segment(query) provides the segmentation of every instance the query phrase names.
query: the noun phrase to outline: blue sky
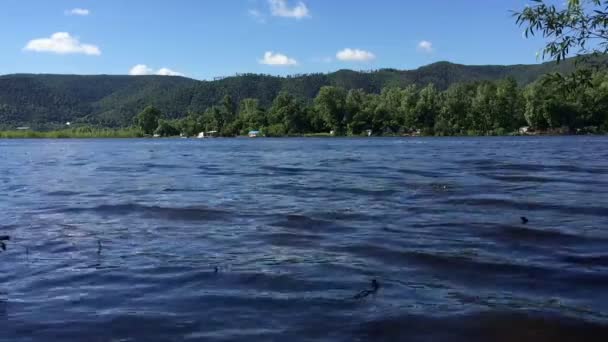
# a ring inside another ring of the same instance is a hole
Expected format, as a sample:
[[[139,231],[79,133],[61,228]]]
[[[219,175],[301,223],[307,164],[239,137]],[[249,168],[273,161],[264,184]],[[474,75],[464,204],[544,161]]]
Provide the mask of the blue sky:
[[[383,68],[413,69],[440,60],[466,64],[529,64],[538,62],[535,54],[542,46],[542,40],[524,40],[509,11],[524,8],[526,0],[434,0],[416,1],[394,0],[107,0],[3,0],[0,15],[0,73],[143,74],[182,74],[199,80],[248,72],[280,75],[331,71],[345,68],[359,70]]]

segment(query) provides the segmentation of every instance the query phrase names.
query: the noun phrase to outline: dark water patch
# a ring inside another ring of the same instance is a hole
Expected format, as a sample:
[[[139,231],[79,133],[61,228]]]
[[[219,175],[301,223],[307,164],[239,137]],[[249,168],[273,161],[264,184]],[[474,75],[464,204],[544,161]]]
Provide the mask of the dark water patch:
[[[593,254],[594,255],[564,255],[560,258],[563,262],[592,267],[598,266],[601,267],[608,267],[608,254],[601,254],[597,255]]]
[[[494,284],[498,281],[502,281],[502,286],[521,286],[535,288],[535,279],[553,279],[552,288],[558,290],[568,286],[583,283],[588,287],[599,288],[608,285],[608,274],[581,272],[574,270],[564,270],[535,265],[514,263],[506,261],[490,260],[484,260],[478,256],[471,255],[465,251],[461,253],[455,253],[401,250],[396,250],[385,247],[366,245],[355,245],[341,248],[341,251],[367,258],[373,258],[384,263],[412,268],[418,268],[434,274],[439,277],[462,283],[488,286]],[[549,290],[549,286],[544,290]]]
[[[226,273],[223,280],[230,282],[249,288],[256,288],[259,293],[271,292],[280,293],[288,293],[325,292],[329,293],[339,291],[352,291],[352,287],[344,282],[331,282],[319,280],[310,280],[303,277],[296,277],[284,274],[262,273],[235,273],[237,274]],[[344,298],[341,296],[335,299]],[[299,297],[303,300],[307,298]],[[321,298],[311,298],[317,300]]]
[[[237,172],[226,170],[216,169],[218,170],[203,170],[198,173],[199,175],[212,176],[236,176],[237,174]]]
[[[360,244],[356,245],[351,245],[343,247],[337,247],[335,250],[366,258],[371,258],[376,259],[388,264],[406,266],[411,266],[409,256],[409,252],[401,250],[396,250],[388,247],[373,245],[365,245]]]
[[[88,208],[76,207],[62,209],[62,211],[75,213],[88,212],[94,213],[105,216],[114,216],[137,215],[146,218],[163,219],[173,221],[203,221],[224,219],[230,216],[230,212],[221,209],[217,209],[202,207],[172,207],[150,206],[132,203],[126,203],[128,204],[108,205],[106,204]]]
[[[174,340],[176,336],[186,337],[202,328],[202,322],[196,322],[185,320],[167,313],[138,313],[134,312],[130,314],[126,313],[122,315],[99,315],[95,317],[86,315],[70,318],[65,321],[33,322],[16,319],[11,320],[11,324],[0,324],[8,336],[16,336],[29,335],[28,340],[51,341],[81,341],[86,335],[86,340],[97,341],[111,341],[115,340],[128,341],[140,340],[145,341],[161,341]],[[20,341],[20,339],[13,339],[13,341]]]
[[[354,187],[318,186],[302,186],[290,182],[286,183],[279,183],[268,186],[270,189],[282,191],[293,191],[302,193],[315,194],[321,193],[328,194],[342,194],[358,196],[381,197],[388,197],[400,192],[400,190],[395,188],[380,188],[374,189]]]
[[[200,170],[214,172],[212,171],[217,171],[215,172],[222,170],[222,167],[218,165],[210,164],[204,164],[206,165],[202,165],[198,166],[199,171]]]
[[[444,176],[444,174],[439,172],[426,170],[414,169],[402,169],[404,168],[397,170],[399,172],[406,175],[411,175],[424,177],[429,178],[439,178]]]
[[[335,221],[343,221],[374,222],[372,221],[380,222],[387,217],[385,216],[381,216],[367,212],[363,210],[360,210],[345,208],[339,211],[318,211],[313,213],[314,216],[324,220]]]
[[[53,239],[45,239],[44,244],[41,250],[47,252],[56,256],[65,253],[67,254],[79,251],[79,249],[74,245],[63,239],[59,238]],[[40,250],[39,249],[37,247],[36,251]]]
[[[441,273],[446,272],[443,276],[467,281],[472,283],[485,281],[494,282],[500,279],[504,279],[504,286],[510,283],[514,285],[521,284],[532,288],[536,287],[535,279],[554,279],[555,283],[551,287],[558,289],[581,283],[588,287],[601,288],[608,285],[608,274],[582,272],[575,270],[567,270],[543,267],[535,265],[517,264],[505,261],[487,261],[465,256],[449,254],[436,254],[425,252],[406,252],[404,256],[411,263],[417,264]]]
[[[412,205],[406,208],[403,208],[407,211],[402,214],[405,219],[412,215],[433,214],[439,214],[437,215],[445,214],[446,210],[442,208],[436,206],[432,206],[427,204],[428,205]],[[415,198],[423,198],[427,196],[422,196],[416,195]]]
[[[593,238],[580,235],[576,235],[563,232],[554,229],[550,230],[534,228],[532,226],[499,225],[490,227],[488,229],[493,236],[498,239],[502,239],[510,241],[527,241],[537,243],[573,244],[597,241],[597,238]]]
[[[329,165],[336,163],[358,163],[364,160],[362,158],[348,157],[337,157],[335,158],[328,158],[322,159],[318,162],[321,163],[325,163]]]
[[[168,164],[150,163],[146,163],[142,164],[142,166],[147,169],[167,169],[171,170],[172,169],[176,169],[185,168],[185,166],[177,163],[175,164]]]
[[[352,188],[338,188],[336,189],[332,189],[332,191],[342,192],[342,193],[355,195],[360,196],[383,197],[389,197],[399,192],[399,189],[381,189],[383,188],[378,189],[374,189]]]
[[[19,184],[15,184],[17,185],[11,185],[5,188],[7,192],[24,192],[29,189],[28,188],[27,186]]]
[[[439,222],[433,221],[435,222],[414,222],[408,225],[412,228],[416,230],[424,229],[425,230],[433,230],[437,229],[442,231],[446,229],[457,229],[461,230],[466,229],[469,227],[475,227],[479,225],[475,223],[470,223],[448,222]]]
[[[296,214],[291,214],[281,218],[279,221],[271,223],[272,226],[281,227],[296,230],[308,231],[320,233],[330,233],[335,232],[337,233],[352,230],[352,228],[344,226],[334,222],[315,218],[304,215]]]
[[[435,316],[426,316],[406,315],[390,318],[382,318],[364,323],[354,331],[355,338],[366,339],[376,341],[397,341],[401,340],[416,341],[476,341],[483,342],[487,341],[506,342],[518,341],[525,342],[552,341],[558,342],[603,341],[608,340],[608,325],[600,323],[589,322],[576,318],[539,313],[495,312],[482,312],[480,313],[439,317]]]
[[[447,196],[461,193],[465,193],[468,191],[460,186],[460,185],[448,182],[432,182],[430,183],[412,183],[407,185],[410,191],[413,191],[413,196],[416,198],[430,198]],[[479,191],[483,191],[483,188],[479,187],[475,190]]]
[[[555,271],[536,266],[516,264],[507,262],[489,261],[480,260],[476,258],[456,254],[423,252],[421,251],[407,251],[403,253],[403,257],[407,262],[438,270],[450,270],[460,272],[475,274],[483,274],[484,276],[493,275],[505,275],[535,277],[546,277],[551,275]]]
[[[96,171],[102,172],[113,173],[120,173],[127,172],[140,171],[144,170],[139,167],[136,167],[132,165],[128,166],[100,166],[96,168]]]
[[[532,211],[537,210],[558,212],[573,215],[586,215],[608,217],[608,207],[586,206],[570,206],[553,203],[545,203],[521,201],[493,198],[451,198],[443,201],[445,204],[458,206],[485,207],[489,207],[497,209],[512,209],[526,211]]]
[[[79,192],[64,190],[58,190],[60,191],[56,191],[48,192],[47,194],[48,196],[59,197],[75,196],[80,194]]]
[[[168,187],[170,188],[165,188],[161,191],[168,193],[179,193],[198,192],[202,192],[211,191],[207,189],[187,188],[174,188]]]
[[[462,163],[472,166],[481,171],[510,171],[533,172],[542,172],[549,171],[569,173],[593,174],[594,175],[608,174],[608,169],[593,167],[584,167],[568,164],[548,164],[532,163],[528,164],[520,163],[498,162],[493,159],[488,159],[486,160],[463,160]]]
[[[497,175],[485,173],[480,175],[487,178],[503,182],[520,184],[523,183],[536,183],[540,184],[551,183],[560,183],[580,185],[599,184],[604,184],[604,182],[597,180],[590,179],[582,180],[578,180],[564,177],[560,178],[556,178],[544,177],[528,175]]]
[[[259,167],[262,171],[267,171],[272,174],[281,175],[298,175],[305,174],[310,172],[310,170],[303,168],[297,167],[275,166],[270,166],[264,165]]]
[[[264,237],[270,244],[280,246],[303,247],[314,247],[323,237],[319,235],[309,234],[304,234],[301,232],[297,233],[276,233],[268,234]]]

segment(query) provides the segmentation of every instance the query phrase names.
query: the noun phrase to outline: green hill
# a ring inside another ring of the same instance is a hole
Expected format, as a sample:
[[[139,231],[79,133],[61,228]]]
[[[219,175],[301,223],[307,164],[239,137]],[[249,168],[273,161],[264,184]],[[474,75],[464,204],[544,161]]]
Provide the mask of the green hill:
[[[471,66],[442,62],[435,63],[413,70],[382,69],[370,72],[361,72],[342,70],[327,74],[313,74],[282,77],[253,74],[247,74],[211,81],[199,81],[182,77],[93,75],[95,76],[17,74],[0,76],[0,128],[8,128],[20,125],[29,125],[35,127],[50,127],[70,121],[88,122],[110,127],[130,125],[134,115],[148,105],[156,106],[169,118],[183,117],[188,111],[200,112],[217,103],[225,95],[230,95],[236,101],[246,98],[258,98],[263,106],[268,106],[281,90],[308,100],[312,99],[321,87],[327,85],[339,86],[348,89],[363,89],[367,92],[378,93],[386,86],[404,86],[415,84],[422,86],[432,82],[439,89],[445,89],[454,83],[499,79],[512,76],[521,85],[529,84],[544,74],[557,71],[568,72],[574,69],[574,60],[570,59],[558,64],[551,62],[542,64],[501,66],[494,65]]]

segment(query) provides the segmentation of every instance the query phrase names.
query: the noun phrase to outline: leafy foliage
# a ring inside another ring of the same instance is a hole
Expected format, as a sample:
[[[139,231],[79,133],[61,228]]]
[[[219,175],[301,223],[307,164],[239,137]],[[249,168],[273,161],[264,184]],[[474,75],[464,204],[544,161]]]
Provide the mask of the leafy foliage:
[[[153,106],[147,106],[142,112],[137,115],[136,119],[136,123],[145,134],[152,134],[159,126],[159,120],[161,117],[161,112]]]
[[[543,57],[547,56],[558,61],[565,59],[573,49],[578,49],[577,54],[602,53],[608,52],[608,0],[568,0],[565,7],[559,8],[553,4],[548,4],[541,0],[532,0],[535,4],[515,13],[517,23],[525,28],[524,33],[526,37],[539,33],[548,40],[546,45],[542,52]]]
[[[250,98],[242,100],[238,109],[226,105],[232,102],[223,97],[218,105],[211,106],[202,114],[190,114],[185,118],[177,121],[174,127],[182,127],[182,132],[191,135],[197,134],[190,127],[202,130],[217,130],[221,135],[230,136],[245,134],[251,130],[259,130],[265,135],[271,137],[276,136],[310,134],[333,131],[335,135],[360,135],[370,133],[377,135],[421,134],[426,135],[500,135],[516,132],[522,126],[530,126],[531,131],[573,132],[580,131],[600,131],[608,128],[608,72],[584,72],[589,81],[584,83],[572,81],[582,70],[570,75],[547,75],[530,85],[521,88],[513,78],[507,78],[496,81],[484,81],[454,84],[443,92],[431,84],[424,87],[408,86],[404,88],[391,86],[383,88],[379,94],[369,93],[360,88],[347,91],[342,87],[323,86],[311,103],[286,92],[280,92],[266,110],[262,107],[259,100]],[[235,116],[233,110],[239,113]]]
[[[547,63],[537,65],[497,66],[467,66],[443,62],[436,63],[414,70],[404,71],[387,69],[365,72],[342,70],[328,74],[314,74],[280,77],[265,75],[244,74],[213,81],[198,81],[181,77],[145,76],[114,76],[34,75],[20,74],[0,76],[0,129],[11,129],[23,125],[39,130],[63,130],[67,121],[99,127],[117,128],[131,126],[133,118],[147,106],[153,106],[164,113],[164,118],[169,120],[191,116],[189,132],[216,129],[224,125],[218,113],[214,111],[215,119],[202,115],[211,107],[218,106],[217,111],[231,113],[230,122],[238,115],[237,107],[244,99],[257,99],[259,108],[268,109],[278,94],[284,92],[296,98],[303,104],[310,104],[324,85],[342,88],[347,91],[359,89],[373,97],[381,93],[384,88],[398,88],[405,90],[412,86],[423,87],[432,83],[437,91],[445,90],[455,83],[468,83],[487,80],[491,81],[512,77],[519,86],[534,82],[542,75],[552,72],[568,74],[574,70],[574,60],[569,59],[559,64]],[[318,113],[307,110],[303,115],[314,125],[309,130],[324,131],[329,129]],[[368,109],[357,118],[365,121],[382,116],[383,111],[394,111],[386,108],[372,114]],[[592,60],[600,62],[607,59],[602,57]],[[238,129],[237,124],[230,129]]]

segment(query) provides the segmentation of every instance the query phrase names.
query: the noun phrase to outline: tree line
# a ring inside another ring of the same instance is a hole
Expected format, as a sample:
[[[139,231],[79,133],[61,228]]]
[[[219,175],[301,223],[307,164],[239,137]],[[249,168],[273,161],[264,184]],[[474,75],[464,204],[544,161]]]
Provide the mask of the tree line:
[[[218,103],[201,112],[193,112],[180,119],[163,119],[162,113],[154,107],[148,107],[136,117],[136,123],[144,133],[165,136],[185,135],[194,136],[201,132],[215,131],[222,136],[246,135],[250,130],[258,130],[267,136],[301,135],[311,133],[332,132],[336,135],[362,135],[370,132],[374,135],[403,135],[410,134],[433,135],[501,135],[517,132],[520,127],[528,126],[530,131],[571,133],[583,131],[595,132],[604,131],[608,128],[608,72],[602,71],[579,70],[568,76],[557,74],[547,75],[525,87],[520,87],[514,79],[508,78],[497,81],[486,81],[454,84],[444,91],[440,91],[432,84],[422,87],[411,85],[404,88],[396,87],[385,87],[379,94],[369,93],[359,89],[348,90],[333,86],[323,86],[311,102],[281,91],[269,107],[263,107],[258,99],[248,98],[236,104],[228,94]]]

